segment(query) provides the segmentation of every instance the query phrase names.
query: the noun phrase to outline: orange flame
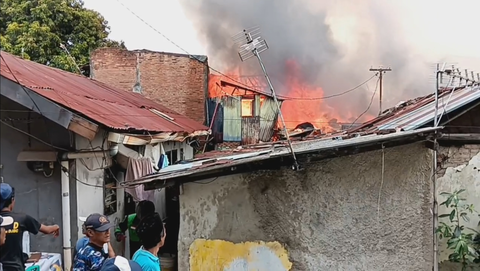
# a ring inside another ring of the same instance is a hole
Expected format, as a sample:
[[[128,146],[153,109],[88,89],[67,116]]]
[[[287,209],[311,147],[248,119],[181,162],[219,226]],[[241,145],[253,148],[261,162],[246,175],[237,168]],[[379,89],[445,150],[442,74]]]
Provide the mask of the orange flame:
[[[287,99],[283,102],[281,110],[283,114],[287,128],[291,129],[300,124],[306,122],[313,124],[315,128],[320,129],[324,132],[332,132],[340,129],[340,126],[337,122],[340,117],[336,117],[332,108],[325,104],[324,100],[318,99],[324,96],[323,88],[306,84],[302,80],[302,71],[296,61],[292,60],[286,61],[287,76],[285,79],[285,84],[289,92],[285,95]]]
[[[354,121],[358,116],[350,112],[341,112],[341,114],[327,104],[323,98],[325,93],[321,87],[310,85],[304,82],[301,68],[295,60],[289,60],[285,62],[286,68],[286,73],[283,84],[287,88],[287,93],[277,93],[278,97],[285,99],[282,104],[281,109],[287,128],[292,129],[302,123],[309,122],[323,133],[335,132],[341,129],[341,122],[350,123]],[[238,96],[253,95],[256,93],[251,90],[258,90],[258,86],[251,85],[242,79],[240,69],[236,68],[227,73],[225,76],[210,74],[209,79],[209,97]],[[374,116],[367,114],[356,122],[358,123]],[[269,89],[260,89],[265,93],[270,93]],[[279,117],[279,128],[283,127]],[[248,104],[242,104],[246,111]]]

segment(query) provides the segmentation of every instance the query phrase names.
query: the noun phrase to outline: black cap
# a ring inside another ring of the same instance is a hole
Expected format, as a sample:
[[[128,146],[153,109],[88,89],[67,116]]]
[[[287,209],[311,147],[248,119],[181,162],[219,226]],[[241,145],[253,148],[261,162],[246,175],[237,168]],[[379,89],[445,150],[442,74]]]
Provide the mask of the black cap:
[[[96,213],[94,213],[87,217],[87,218],[84,224],[85,225],[85,229],[92,229],[99,232],[104,232],[108,230],[113,227],[113,225],[110,221],[107,216]]]

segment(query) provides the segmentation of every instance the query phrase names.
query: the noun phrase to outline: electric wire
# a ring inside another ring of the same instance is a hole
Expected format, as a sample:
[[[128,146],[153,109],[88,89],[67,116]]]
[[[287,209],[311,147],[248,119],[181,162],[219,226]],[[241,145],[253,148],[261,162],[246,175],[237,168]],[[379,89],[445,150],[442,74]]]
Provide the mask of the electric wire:
[[[204,65],[211,70],[238,84],[252,90],[252,87],[230,76],[225,74],[214,68],[207,63],[198,58],[198,56],[191,54],[185,49],[176,43],[154,27],[150,24],[128,7],[120,0],[115,0],[126,9],[133,15],[147,26],[160,35],[169,42],[182,51],[190,57],[196,60],[200,63]],[[365,81],[351,89],[332,95],[314,98],[288,97],[290,96],[276,95],[280,98],[286,100],[322,100],[336,97],[344,95],[357,89],[371,80],[375,75]],[[259,90],[254,88],[254,90],[260,93],[265,93],[265,91]]]
[[[358,119],[359,119],[370,110],[372,104],[377,91],[379,80],[378,78],[376,84],[375,89],[371,97],[370,102],[368,106],[365,111],[360,114],[354,121],[350,126],[349,129],[355,124]]]

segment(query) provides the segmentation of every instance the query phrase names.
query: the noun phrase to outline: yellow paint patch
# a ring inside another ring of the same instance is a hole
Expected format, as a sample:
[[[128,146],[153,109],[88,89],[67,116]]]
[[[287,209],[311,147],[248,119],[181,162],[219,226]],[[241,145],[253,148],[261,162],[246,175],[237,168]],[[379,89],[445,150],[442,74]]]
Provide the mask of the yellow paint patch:
[[[190,256],[190,271],[222,271],[235,270],[255,271],[268,270],[274,265],[286,271],[291,270],[292,264],[289,260],[286,249],[279,242],[256,242],[234,243],[221,240],[213,240],[197,239],[191,245],[189,250]]]

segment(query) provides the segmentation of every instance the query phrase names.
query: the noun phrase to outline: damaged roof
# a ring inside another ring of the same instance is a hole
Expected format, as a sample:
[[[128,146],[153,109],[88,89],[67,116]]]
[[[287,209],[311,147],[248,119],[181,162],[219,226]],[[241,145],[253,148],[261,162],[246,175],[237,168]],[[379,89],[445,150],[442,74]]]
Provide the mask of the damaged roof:
[[[367,134],[382,131],[394,130],[399,131],[408,131],[413,130],[433,122],[435,111],[435,94],[428,95],[416,98],[400,103],[393,107],[383,111],[381,115],[350,130],[349,133],[363,133]],[[440,118],[458,109],[470,104],[477,104],[480,97],[480,86],[467,87],[453,88],[446,88],[440,91],[438,98],[438,111],[437,116]]]
[[[233,88],[231,89],[235,90],[243,90],[267,96],[268,97],[273,97],[272,93],[268,91],[269,89],[267,85],[262,83],[262,79],[258,77],[243,77],[219,75],[215,74],[209,74],[209,91],[211,92],[216,86]],[[277,100],[284,100],[281,96],[277,95]],[[210,95],[215,97],[215,93],[210,93]],[[226,95],[233,95],[233,93],[229,93],[227,92]],[[232,91],[229,89],[225,89],[223,91]]]
[[[159,181],[165,182],[171,179],[185,178],[191,176],[199,180],[209,178],[204,176],[210,172],[223,169],[232,169],[227,172],[219,175],[227,175],[235,172],[239,166],[255,162],[278,158],[283,158],[291,156],[290,150],[285,142],[273,142],[247,146],[235,150],[225,151],[218,151],[206,153],[199,158],[179,164],[172,165],[162,169],[157,173],[140,178],[132,182],[122,183],[122,185],[129,186]],[[430,127],[411,131],[402,131],[386,134],[373,134],[361,136],[357,135],[346,139],[336,136],[331,136],[320,139],[292,142],[293,149],[298,157],[303,154],[315,153],[328,154],[349,148],[363,147],[386,144],[386,143],[406,141],[408,139],[412,142],[423,140],[433,131],[441,129],[442,127],[434,128]]]
[[[318,153],[322,157],[327,157],[331,152],[336,156],[345,155],[347,149],[368,149],[368,146],[376,146],[401,142],[412,142],[425,140],[433,131],[442,129],[443,126],[422,128],[433,122],[435,111],[435,99],[434,94],[413,99],[386,110],[378,117],[347,131],[343,131],[328,135],[323,134],[318,138],[292,142],[293,148],[297,155]],[[168,180],[203,179],[214,176],[208,172],[219,172],[219,169],[226,169],[221,174],[226,175],[244,165],[281,157],[287,157],[291,155],[289,149],[284,142],[272,142],[243,147],[233,150],[212,152],[197,156],[198,158],[181,164],[173,165],[163,169],[156,174],[141,178],[127,185],[148,184],[149,189],[155,188],[149,183],[162,181],[164,186]],[[439,94],[439,109],[437,114],[439,118],[455,111],[462,110],[467,106],[476,106],[480,97],[480,88],[476,86],[451,89],[443,89]]]
[[[1,76],[25,87],[58,104],[109,128],[122,131],[159,133],[163,132],[182,133],[192,133],[202,131],[208,131],[209,128],[170,109],[144,97],[140,94],[112,87],[90,78],[26,60],[2,51],[0,67]]]

